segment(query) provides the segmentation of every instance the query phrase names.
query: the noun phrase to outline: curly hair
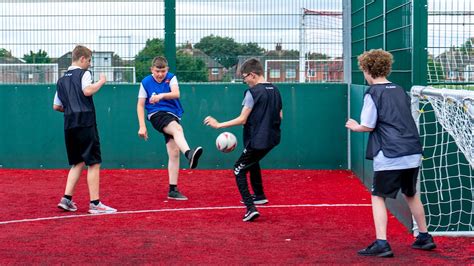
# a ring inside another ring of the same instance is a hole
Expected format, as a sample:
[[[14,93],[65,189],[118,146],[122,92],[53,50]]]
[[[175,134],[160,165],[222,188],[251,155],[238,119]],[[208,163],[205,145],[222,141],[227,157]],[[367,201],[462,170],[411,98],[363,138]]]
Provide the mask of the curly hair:
[[[372,78],[387,77],[390,73],[392,68],[393,58],[392,54],[388,52],[381,49],[371,49],[358,56],[359,68],[363,71],[367,72]]]

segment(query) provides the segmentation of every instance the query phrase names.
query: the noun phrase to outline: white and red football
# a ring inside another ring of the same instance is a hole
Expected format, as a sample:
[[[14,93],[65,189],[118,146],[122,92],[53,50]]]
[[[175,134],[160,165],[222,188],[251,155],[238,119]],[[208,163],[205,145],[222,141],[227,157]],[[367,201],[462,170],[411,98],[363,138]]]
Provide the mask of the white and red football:
[[[216,146],[219,151],[226,153],[228,153],[232,151],[236,148],[237,144],[237,140],[234,134],[233,134],[229,132],[223,132],[217,137],[216,142]]]

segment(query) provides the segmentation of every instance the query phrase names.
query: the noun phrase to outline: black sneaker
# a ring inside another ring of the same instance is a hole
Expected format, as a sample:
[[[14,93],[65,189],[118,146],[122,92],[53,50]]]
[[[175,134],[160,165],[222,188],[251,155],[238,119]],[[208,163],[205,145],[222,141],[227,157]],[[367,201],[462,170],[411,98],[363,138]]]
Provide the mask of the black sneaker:
[[[198,161],[200,157],[201,156],[203,151],[202,147],[196,147],[198,148],[192,149],[190,150],[188,155],[189,163],[189,168],[192,169],[196,168],[198,163]]]
[[[421,238],[420,235],[418,235],[415,241],[412,245],[412,248],[416,249],[427,250],[431,250],[435,248],[436,248],[436,244],[435,244],[432,236],[430,235],[429,234],[427,238]]]
[[[269,202],[267,198],[263,195],[261,196],[257,196],[254,194],[251,195],[251,196],[253,200],[253,203],[256,205],[263,205]],[[240,200],[240,203],[244,204],[243,200]]]
[[[188,198],[182,194],[180,192],[176,190],[177,191],[170,191],[168,194],[168,199],[179,200],[188,200]]]
[[[248,209],[243,218],[243,221],[248,222],[252,221],[260,216],[259,212],[257,211],[255,207]]]
[[[376,241],[370,245],[366,248],[358,251],[358,254],[363,256],[367,256],[386,257],[393,257],[394,255],[389,244],[387,243],[386,245],[382,246],[378,245]]]

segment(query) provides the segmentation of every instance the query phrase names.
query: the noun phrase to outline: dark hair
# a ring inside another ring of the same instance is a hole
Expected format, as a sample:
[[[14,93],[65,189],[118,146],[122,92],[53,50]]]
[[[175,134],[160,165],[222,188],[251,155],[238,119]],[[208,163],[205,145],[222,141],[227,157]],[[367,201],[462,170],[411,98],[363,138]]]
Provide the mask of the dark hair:
[[[264,74],[263,66],[259,60],[255,58],[250,58],[243,63],[240,68],[240,72],[241,74],[248,73],[254,73],[259,76],[263,76]]]
[[[77,61],[82,57],[84,57],[88,59],[92,57],[92,51],[88,48],[84,46],[80,45],[78,45],[73,49],[72,54],[72,61]]]
[[[160,69],[165,68],[168,66],[168,62],[166,58],[162,56],[158,56],[154,58],[152,62],[152,67],[156,67]]]
[[[393,62],[393,58],[392,54],[388,52],[381,49],[371,49],[358,56],[359,68],[364,71],[368,73],[372,78],[386,77],[390,74]]]

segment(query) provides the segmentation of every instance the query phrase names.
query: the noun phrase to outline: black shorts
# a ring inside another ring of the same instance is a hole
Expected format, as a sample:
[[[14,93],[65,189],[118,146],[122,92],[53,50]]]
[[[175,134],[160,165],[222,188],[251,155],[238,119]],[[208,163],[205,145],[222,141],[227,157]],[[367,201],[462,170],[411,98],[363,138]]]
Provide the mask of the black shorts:
[[[419,169],[419,167],[414,168],[398,170],[375,171],[373,180],[372,191],[372,195],[378,196],[386,198],[396,198],[397,194],[400,189],[405,196],[411,197],[416,194],[416,186]]]
[[[181,123],[180,122],[179,118],[174,115],[167,112],[166,112],[161,111],[156,113],[151,116],[150,121],[154,128],[158,131],[163,134],[165,139],[165,143],[168,143],[169,140],[173,138],[173,136],[166,134],[163,130],[165,127],[169,125],[172,121],[176,121],[179,125]]]
[[[75,165],[82,162],[89,166],[95,164],[102,162],[99,138],[97,126],[92,126],[88,127],[84,127],[76,128],[65,130],[65,140],[68,159],[70,165]]]

